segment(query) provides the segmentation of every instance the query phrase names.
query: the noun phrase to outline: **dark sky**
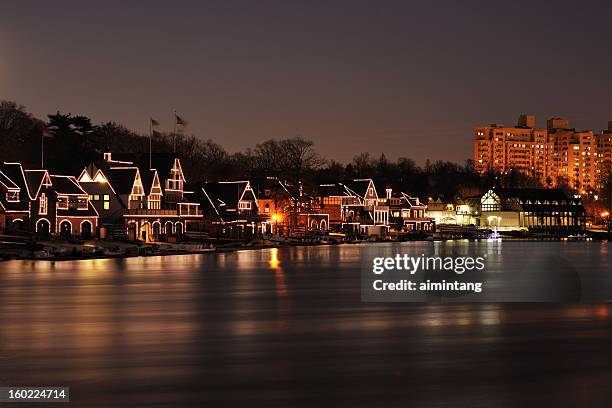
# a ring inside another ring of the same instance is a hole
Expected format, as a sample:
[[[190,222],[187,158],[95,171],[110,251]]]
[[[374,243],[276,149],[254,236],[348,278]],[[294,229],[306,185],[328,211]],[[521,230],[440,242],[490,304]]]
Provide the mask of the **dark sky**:
[[[218,142],[232,152],[271,138],[289,137],[300,134],[315,141],[318,150],[327,157],[346,162],[363,150],[375,155],[385,152],[389,158],[408,156],[422,164],[426,158],[462,162],[471,155],[473,126],[495,122],[513,124],[521,111],[537,114],[539,126],[550,116],[567,116],[575,127],[601,129],[612,116],[612,7],[603,2],[512,2],[304,1],[165,1],[161,2],[95,1],[4,1],[0,10],[0,98],[15,100],[40,117],[57,110],[88,115],[96,122],[114,120],[140,132],[148,129],[148,116],[156,118],[169,131],[173,108],[190,121],[188,132]]]

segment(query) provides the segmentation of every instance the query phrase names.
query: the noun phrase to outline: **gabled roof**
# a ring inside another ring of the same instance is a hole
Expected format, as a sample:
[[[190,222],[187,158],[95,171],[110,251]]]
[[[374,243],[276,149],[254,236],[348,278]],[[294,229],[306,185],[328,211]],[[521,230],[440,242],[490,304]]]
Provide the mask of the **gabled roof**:
[[[363,199],[367,195],[368,189],[371,183],[373,184],[373,179],[355,179],[343,182],[343,183],[350,192],[352,192],[359,197]]]
[[[330,197],[347,196],[358,197],[362,199],[366,196],[371,183],[373,184],[373,179],[355,179],[353,180],[348,180],[340,182],[319,185],[318,190],[318,196],[323,197]]]
[[[202,191],[207,195],[214,206],[218,208],[223,207],[226,209],[237,209],[239,200],[247,200],[256,201],[256,198],[252,190],[248,181],[232,181],[228,182],[207,182],[202,185]]]
[[[51,185],[51,180],[49,174],[47,170],[25,170],[25,176],[29,191],[33,194],[32,195],[33,199],[37,199],[41,189],[42,189],[43,185]]]
[[[155,180],[158,172],[154,169],[149,169],[151,170],[141,170],[140,175],[141,173],[141,179],[143,186],[145,194],[148,195],[150,194]],[[160,188],[164,188],[162,187],[160,182],[159,186]],[[156,180],[159,182],[159,179]]]
[[[411,207],[420,206],[426,206],[425,204],[420,201],[418,197],[414,197],[410,196],[407,194],[402,192],[402,197]]]
[[[0,171],[9,179],[21,190],[21,196],[24,200],[27,196],[28,198],[33,199],[30,193],[26,180],[25,171],[20,163],[14,163],[4,162],[0,167]]]
[[[125,195],[131,194],[138,172],[138,168],[133,166],[127,167],[111,167],[106,174],[116,194]]]
[[[81,187],[74,176],[52,175],[50,176],[53,187],[53,190],[60,195],[88,195]]]
[[[1,185],[8,190],[16,190],[20,188],[6,175],[0,170],[0,185]]]

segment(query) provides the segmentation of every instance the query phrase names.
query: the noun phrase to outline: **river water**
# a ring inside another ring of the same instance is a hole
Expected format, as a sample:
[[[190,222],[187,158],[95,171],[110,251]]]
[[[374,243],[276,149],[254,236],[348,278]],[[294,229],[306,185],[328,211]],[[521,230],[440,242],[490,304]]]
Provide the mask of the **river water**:
[[[435,243],[323,246],[240,251],[232,253],[76,261],[11,261],[0,263],[0,385],[70,386],[73,406],[261,406],[270,407],[327,406],[373,407],[394,406],[425,406],[507,407],[520,405],[609,406],[612,396],[612,308],[606,303],[539,304],[475,303],[362,303],[360,272],[370,250],[419,252]],[[609,243],[463,243],[511,258],[532,252],[564,249],[566,260],[574,253],[586,253],[609,273]]]

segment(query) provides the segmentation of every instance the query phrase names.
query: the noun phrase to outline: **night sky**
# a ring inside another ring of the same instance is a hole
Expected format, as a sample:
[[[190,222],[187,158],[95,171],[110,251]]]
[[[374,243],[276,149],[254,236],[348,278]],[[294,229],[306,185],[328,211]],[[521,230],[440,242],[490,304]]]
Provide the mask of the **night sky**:
[[[222,144],[229,151],[240,150],[270,138],[289,137],[300,134],[315,141],[317,149],[326,157],[346,162],[363,150],[375,155],[385,152],[389,158],[408,156],[423,164],[426,158],[462,162],[472,155],[472,127],[493,122],[513,124],[521,112],[536,114],[541,127],[549,116],[567,116],[575,127],[601,130],[612,117],[612,7],[604,2],[487,2],[285,1],[156,2],[4,1],[0,9],[0,98],[18,101],[40,118],[57,110],[88,115],[97,123],[112,119],[142,133],[147,130],[150,115],[162,123],[162,129],[171,130],[173,109],[190,121],[187,131]]]

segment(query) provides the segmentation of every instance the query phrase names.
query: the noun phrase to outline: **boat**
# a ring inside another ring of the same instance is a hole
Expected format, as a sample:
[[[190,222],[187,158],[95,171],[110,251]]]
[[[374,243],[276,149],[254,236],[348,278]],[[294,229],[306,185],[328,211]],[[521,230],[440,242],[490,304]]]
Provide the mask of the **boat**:
[[[32,259],[43,260],[55,258],[53,254],[46,250],[42,249],[43,250],[37,250],[32,252]]]

